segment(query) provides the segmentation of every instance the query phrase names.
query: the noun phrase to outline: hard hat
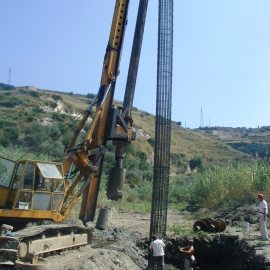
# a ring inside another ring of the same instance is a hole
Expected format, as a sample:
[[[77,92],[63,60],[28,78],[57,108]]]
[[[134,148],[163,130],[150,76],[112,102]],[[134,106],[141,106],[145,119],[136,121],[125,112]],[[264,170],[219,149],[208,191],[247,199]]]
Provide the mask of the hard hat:
[[[264,199],[264,195],[261,193],[260,192],[257,196],[257,199]]]

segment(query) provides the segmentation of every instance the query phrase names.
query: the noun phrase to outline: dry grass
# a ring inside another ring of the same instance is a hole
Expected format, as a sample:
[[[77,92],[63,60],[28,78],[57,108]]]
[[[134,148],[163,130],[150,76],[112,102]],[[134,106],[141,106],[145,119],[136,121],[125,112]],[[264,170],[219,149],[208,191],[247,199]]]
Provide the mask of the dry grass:
[[[243,159],[245,156],[227,145],[214,136],[209,133],[205,133],[183,128],[172,122],[171,153],[182,157],[181,163],[187,163],[194,158],[201,158],[206,166],[211,164],[222,163],[228,160],[235,160]],[[13,94],[26,102],[29,115],[32,108],[37,105],[42,106],[45,102],[54,101],[52,97],[56,95],[61,97],[61,101],[66,109],[70,113],[78,113],[85,109],[89,105],[90,101],[86,96],[69,93],[65,93],[42,90],[36,90],[40,98],[36,98],[30,95],[22,94],[19,90],[14,90]],[[137,139],[134,143],[134,147],[137,151],[144,152],[147,156],[149,161],[153,159],[153,147],[155,128],[155,118],[152,114],[135,109],[133,112],[134,128],[137,129]],[[5,119],[9,118],[21,111],[26,110],[25,106],[18,106],[13,108],[7,108],[1,107],[1,118]],[[44,112],[34,114],[35,119],[34,120],[47,117],[48,113]],[[177,172],[176,168],[174,168],[172,163],[172,171]],[[24,124],[21,118],[20,120],[20,125]],[[232,137],[236,137],[236,134],[232,133]],[[118,101],[116,105],[121,105]],[[253,138],[255,138],[255,134],[253,134]],[[261,135],[259,140],[262,140]],[[226,129],[224,132],[228,132]]]

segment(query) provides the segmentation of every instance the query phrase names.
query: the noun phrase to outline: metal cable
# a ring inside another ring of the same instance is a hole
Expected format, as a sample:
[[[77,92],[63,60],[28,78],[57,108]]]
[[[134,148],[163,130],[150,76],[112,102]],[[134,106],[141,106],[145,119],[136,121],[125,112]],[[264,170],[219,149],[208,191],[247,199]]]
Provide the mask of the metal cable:
[[[51,142],[54,141],[56,141],[61,137],[63,132],[67,131],[68,129],[72,128],[72,124],[77,120],[79,119],[80,115],[82,115],[84,111],[82,111],[65,123],[64,124],[65,129],[64,127],[62,134],[61,132],[58,136],[51,136],[41,142],[38,146],[40,146],[44,145],[43,147],[44,148],[39,151],[38,156],[39,156],[42,154],[46,153],[51,146]],[[34,148],[36,148],[36,145],[34,145],[26,152],[21,156],[17,159],[20,160],[27,156],[33,149]],[[95,97],[95,98],[90,105],[86,110],[89,111],[91,111],[93,107],[96,103],[97,97]],[[47,145],[45,145],[43,144],[47,143]],[[53,133],[52,135],[54,135]],[[57,135],[56,133],[55,135]]]

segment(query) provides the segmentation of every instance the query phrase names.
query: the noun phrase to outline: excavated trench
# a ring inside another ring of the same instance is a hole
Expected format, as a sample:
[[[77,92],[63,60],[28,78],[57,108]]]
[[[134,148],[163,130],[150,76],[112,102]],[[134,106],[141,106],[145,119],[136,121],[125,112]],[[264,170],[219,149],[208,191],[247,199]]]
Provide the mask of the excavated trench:
[[[262,241],[258,241],[257,236],[252,241],[249,237],[249,240],[242,239],[242,235],[236,234],[232,235],[227,233],[205,233],[203,232],[194,237],[194,245],[196,261],[196,265],[194,265],[193,269],[208,270],[270,270],[270,254],[267,253],[270,251],[270,244]],[[117,239],[123,240],[127,246],[132,247],[132,252],[127,252],[127,253],[133,261],[137,261],[136,265],[141,265],[142,269],[146,269],[143,266],[147,260],[147,256],[146,256],[149,244],[147,239],[145,242],[139,240],[140,236],[138,235],[132,235],[129,231],[113,229],[113,231],[107,230],[100,232],[98,238],[106,236],[105,239],[107,240],[109,235],[113,236],[113,242]],[[187,246],[187,239],[179,238],[175,239],[170,239],[166,241],[165,259],[166,265],[166,269],[184,269],[183,259],[178,250],[178,246]]]
[[[233,236],[221,234],[214,235],[208,235],[201,238],[195,238],[194,243],[195,255],[197,263],[194,267],[194,269],[207,270],[265,270],[270,269],[270,262],[265,256],[255,251],[259,248],[245,240],[241,240],[238,236]],[[166,257],[166,263],[176,266],[177,269],[183,269],[183,259],[176,250],[179,245],[185,245],[184,240],[178,239],[173,239],[167,244]]]

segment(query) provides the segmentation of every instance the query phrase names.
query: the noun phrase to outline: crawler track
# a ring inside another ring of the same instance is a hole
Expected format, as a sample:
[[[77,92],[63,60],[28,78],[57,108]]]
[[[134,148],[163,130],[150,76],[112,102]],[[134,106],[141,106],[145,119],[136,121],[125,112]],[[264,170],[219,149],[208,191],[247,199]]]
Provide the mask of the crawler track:
[[[52,252],[75,248],[81,246],[85,245],[92,240],[92,230],[88,228],[77,226],[53,224],[54,225],[45,225],[29,227],[23,229],[15,232],[15,237],[10,237],[6,236],[0,237],[0,264],[14,264],[17,259],[22,259],[31,261],[35,257]]]

